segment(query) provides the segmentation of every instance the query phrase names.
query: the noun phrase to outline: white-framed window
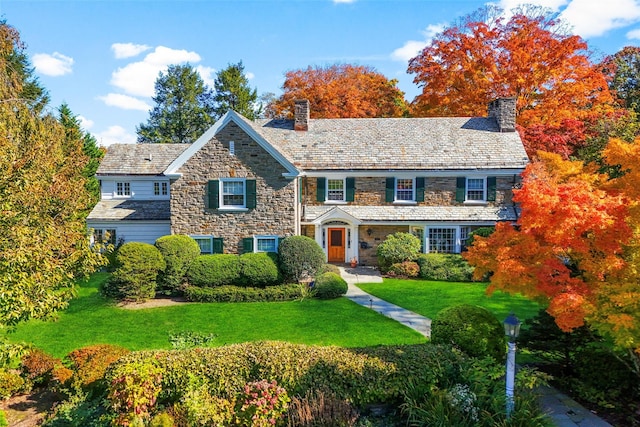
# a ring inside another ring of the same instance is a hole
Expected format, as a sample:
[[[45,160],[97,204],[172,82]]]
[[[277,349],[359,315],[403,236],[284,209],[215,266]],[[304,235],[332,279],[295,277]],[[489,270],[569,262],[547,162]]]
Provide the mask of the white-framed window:
[[[255,236],[255,252],[277,252],[278,246],[278,236],[266,235],[268,236]]]
[[[116,245],[116,229],[94,229],[93,236],[93,243],[100,244],[109,244]]]
[[[466,201],[486,201],[486,178],[467,178],[466,187]]]
[[[244,179],[220,179],[220,208],[246,208],[246,184]]]
[[[131,190],[130,183],[128,182],[116,182],[116,195],[122,197],[127,197],[131,196]]]
[[[415,180],[412,178],[396,178],[395,183],[395,201],[415,201]]]
[[[468,226],[461,226],[460,229],[460,238],[461,250],[465,250],[467,244],[467,240],[469,237],[470,231],[470,227]]]
[[[424,227],[416,227],[412,226],[411,228],[410,226],[410,233],[417,237],[420,241],[421,245],[420,250],[421,254],[425,252],[424,240],[424,231],[425,231]]]
[[[213,252],[213,240],[212,236],[191,236],[198,244],[200,248],[201,254],[212,254]]]
[[[157,196],[164,196],[168,195],[168,183],[166,182],[155,182],[153,183],[154,191],[154,195]]]
[[[430,227],[428,230],[428,244],[427,248],[429,253],[455,253],[457,245],[457,228],[443,227]]]
[[[345,179],[327,179],[327,190],[326,201],[345,201]]]

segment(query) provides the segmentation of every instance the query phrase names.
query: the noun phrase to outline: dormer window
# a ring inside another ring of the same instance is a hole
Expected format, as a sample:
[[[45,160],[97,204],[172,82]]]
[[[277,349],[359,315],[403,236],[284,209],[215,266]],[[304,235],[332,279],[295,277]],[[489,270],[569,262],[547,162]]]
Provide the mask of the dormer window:
[[[129,197],[131,196],[131,192],[130,183],[128,182],[117,182],[116,185],[116,196],[123,197]]]
[[[168,195],[168,183],[166,182],[155,182],[153,183],[154,187],[154,195],[157,196],[164,196]]]
[[[345,201],[345,183],[343,179],[327,179],[327,201]]]

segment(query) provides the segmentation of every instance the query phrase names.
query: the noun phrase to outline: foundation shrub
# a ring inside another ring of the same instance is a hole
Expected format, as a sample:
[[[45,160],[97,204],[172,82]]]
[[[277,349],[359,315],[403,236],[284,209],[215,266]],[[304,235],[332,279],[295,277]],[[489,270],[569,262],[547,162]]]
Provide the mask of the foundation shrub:
[[[240,284],[245,286],[260,287],[275,285],[280,282],[280,276],[277,264],[277,254],[273,253],[247,253],[239,256],[240,270]]]
[[[395,263],[390,266],[387,272],[387,275],[392,277],[413,278],[417,277],[420,269],[418,263],[411,261],[405,261],[401,263]]]
[[[188,301],[197,302],[247,302],[288,301],[301,299],[304,296],[300,285],[294,284],[271,286],[264,288],[242,287],[230,285],[215,287],[205,287],[189,286],[184,289],[184,296]]]
[[[0,399],[6,399],[16,394],[22,390],[25,384],[24,380],[18,373],[8,370],[4,369],[0,369]]]
[[[180,293],[180,289],[184,281],[185,276],[190,264],[200,255],[200,248],[197,242],[189,236],[185,235],[169,235],[160,237],[156,240],[155,245],[160,252],[165,262],[165,268],[158,275],[157,281],[158,285],[158,291],[168,295],[176,294]]]
[[[154,246],[146,243],[138,242],[127,242],[119,248],[116,258],[116,267],[110,278],[105,284],[104,293],[108,296],[114,296],[119,299],[130,301],[143,301],[155,297],[156,287],[156,280],[159,272],[165,268],[165,263],[159,250]]]
[[[190,285],[202,287],[214,287],[235,284],[240,282],[240,264],[238,255],[230,254],[213,254],[211,255],[199,255],[191,264],[187,272],[187,278]]]
[[[107,344],[98,344],[74,350],[66,356],[70,366],[73,370],[71,385],[75,390],[83,390],[87,392],[103,391],[107,388],[103,381],[105,372],[110,365],[121,357],[129,352],[129,350],[118,346]]]
[[[416,260],[419,266],[419,277],[426,280],[461,282],[468,282],[472,281],[472,276],[474,268],[470,266],[462,256],[458,254],[450,254],[431,253],[419,255]]]
[[[446,308],[440,311],[433,320],[431,327],[431,341],[436,344],[446,344],[455,346],[471,357],[482,357],[489,356],[500,362],[505,360],[506,351],[505,346],[504,328],[500,322],[490,311],[483,307],[464,304]]]
[[[315,296],[321,299],[332,299],[337,298],[343,295],[347,292],[348,288],[347,282],[342,277],[335,273],[331,272],[326,272],[316,277],[314,288],[315,292]]]
[[[415,260],[420,251],[421,244],[420,239],[410,233],[399,232],[390,235],[378,246],[377,250],[378,264],[382,272],[386,273],[392,264]]]
[[[329,264],[325,264],[318,270],[317,275],[319,275],[327,272],[331,272],[340,275],[340,270],[337,265]]]
[[[311,277],[315,277],[318,271],[323,268],[325,261],[325,253],[316,241],[306,236],[291,236],[285,238],[279,243],[278,250],[278,260],[280,269],[284,276],[285,280],[297,283],[306,278]]]

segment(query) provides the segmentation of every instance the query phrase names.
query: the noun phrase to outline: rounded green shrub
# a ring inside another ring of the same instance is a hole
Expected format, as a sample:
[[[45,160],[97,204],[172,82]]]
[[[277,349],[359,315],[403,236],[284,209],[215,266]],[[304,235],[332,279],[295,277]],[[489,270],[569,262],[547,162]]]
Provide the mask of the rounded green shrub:
[[[428,254],[420,254],[416,260],[419,266],[419,277],[426,280],[461,282],[471,282],[474,268],[468,264],[466,260],[459,254],[452,254],[430,253]]]
[[[201,287],[213,287],[225,285],[236,284],[240,282],[240,256],[232,254],[213,254],[211,255],[199,255],[191,264],[187,272],[187,278],[190,285]]]
[[[489,237],[495,230],[495,228],[493,227],[480,227],[470,232],[466,241],[466,246],[472,246],[474,241],[475,236],[485,237]]]
[[[159,272],[157,280],[158,286],[158,291],[169,294],[176,294],[179,290],[184,281],[185,276],[189,266],[200,254],[200,248],[197,242],[189,236],[185,235],[168,235],[160,237],[156,240],[155,245],[161,253],[166,265],[163,271]]]
[[[240,256],[239,262],[240,264],[240,284],[255,287],[262,287],[279,284],[279,273],[277,263],[277,254],[273,253],[247,253]]]
[[[287,280],[298,282],[302,279],[309,277],[314,277],[326,262],[326,258],[322,248],[318,245],[316,241],[306,236],[290,236],[281,241],[278,248],[278,256],[280,269]]]
[[[447,344],[455,346],[471,357],[481,357],[488,356],[492,357],[497,361],[504,361],[506,354],[504,328],[500,321],[488,310],[479,306],[464,304],[447,308],[440,311],[432,322],[431,329],[431,341],[436,344]]]
[[[343,295],[347,292],[348,288],[347,282],[343,278],[336,274],[331,272],[326,272],[316,277],[314,288],[316,296],[321,299],[330,299],[337,298]]]
[[[410,233],[399,232],[388,236],[377,248],[378,266],[385,273],[392,264],[401,263],[405,261],[414,261],[420,252],[421,244],[420,239]]]
[[[322,269],[318,270],[317,275],[319,275],[327,272],[331,272],[339,275],[340,271],[339,267],[333,264],[325,264],[320,268]]]
[[[4,369],[0,369],[0,399],[7,399],[21,391],[23,389],[25,382],[23,378],[18,374]]]
[[[155,297],[156,285],[156,280],[159,272],[165,268],[165,262],[159,250],[154,246],[150,244],[139,242],[129,242],[122,245],[117,253],[116,260],[117,267],[106,285],[105,294],[113,295],[120,299],[132,301],[143,301]]]

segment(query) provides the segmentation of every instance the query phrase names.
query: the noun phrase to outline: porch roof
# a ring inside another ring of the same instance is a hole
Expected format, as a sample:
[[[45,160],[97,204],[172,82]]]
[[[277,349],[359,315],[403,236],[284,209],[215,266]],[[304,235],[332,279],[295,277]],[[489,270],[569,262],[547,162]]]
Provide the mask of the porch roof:
[[[312,222],[332,209],[340,210],[349,215],[358,219],[363,222],[412,222],[441,221],[445,222],[452,221],[466,222],[503,221],[516,221],[518,216],[515,208],[503,206],[499,207],[491,206],[357,206],[346,205],[342,206],[305,206],[303,222]]]
[[[170,200],[164,200],[153,201],[145,200],[103,200],[98,202],[87,218],[88,221],[105,220],[170,220]]]

